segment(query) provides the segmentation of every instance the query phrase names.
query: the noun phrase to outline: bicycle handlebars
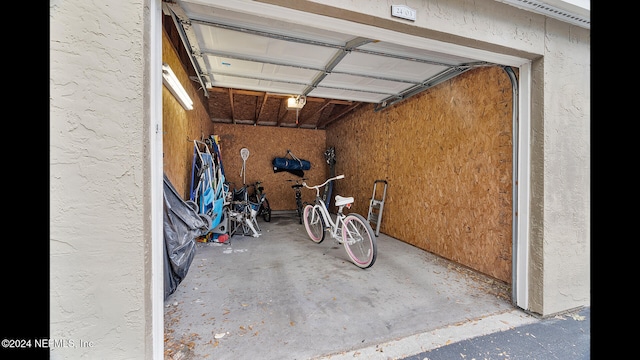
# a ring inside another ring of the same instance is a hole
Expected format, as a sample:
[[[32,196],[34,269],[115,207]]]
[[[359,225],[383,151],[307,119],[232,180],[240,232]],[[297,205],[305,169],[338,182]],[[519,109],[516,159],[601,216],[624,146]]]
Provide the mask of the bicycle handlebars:
[[[343,174],[336,176],[328,179],[323,183],[319,185],[311,186],[307,185],[306,182],[301,183],[307,188],[316,190],[317,196],[319,193],[319,188],[324,186],[328,183],[333,180],[341,179],[345,178],[345,175]]]

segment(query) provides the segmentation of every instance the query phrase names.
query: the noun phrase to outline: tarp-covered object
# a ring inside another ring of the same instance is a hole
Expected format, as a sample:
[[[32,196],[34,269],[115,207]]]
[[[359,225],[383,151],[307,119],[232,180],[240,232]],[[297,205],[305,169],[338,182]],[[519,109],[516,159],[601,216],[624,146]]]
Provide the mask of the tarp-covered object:
[[[196,252],[196,244],[195,239],[208,233],[210,225],[205,218],[201,217],[196,210],[184,201],[177,193],[165,174],[164,177],[164,208],[163,225],[165,256],[164,267],[164,295],[165,301],[177,288],[177,287],[186,276]]]

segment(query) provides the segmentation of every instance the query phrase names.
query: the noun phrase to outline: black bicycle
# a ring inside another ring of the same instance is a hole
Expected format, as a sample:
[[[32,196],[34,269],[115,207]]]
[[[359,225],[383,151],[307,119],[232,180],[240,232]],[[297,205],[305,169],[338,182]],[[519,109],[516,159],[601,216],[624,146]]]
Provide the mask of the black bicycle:
[[[302,182],[308,178],[304,178],[300,179],[292,179],[286,180],[290,182],[295,182],[295,184],[291,186],[294,190],[295,194],[296,208],[296,215],[297,215],[299,219],[299,223],[302,224],[302,217],[304,204],[302,200],[301,188],[303,187]]]
[[[249,196],[249,202],[260,205],[257,211],[257,216],[262,216],[265,222],[270,222],[271,218],[271,213],[272,211],[270,207],[269,202],[264,191],[264,187],[262,186],[260,180],[248,185],[253,188],[253,192]]]

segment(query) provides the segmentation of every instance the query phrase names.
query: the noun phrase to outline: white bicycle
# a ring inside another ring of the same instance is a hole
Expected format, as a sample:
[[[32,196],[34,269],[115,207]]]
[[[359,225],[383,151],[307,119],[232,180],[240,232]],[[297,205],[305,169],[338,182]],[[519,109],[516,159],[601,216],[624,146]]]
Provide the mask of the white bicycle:
[[[333,220],[320,194],[320,189],[332,180],[343,179],[345,175],[339,175],[329,179],[320,185],[310,186],[303,182],[304,187],[316,190],[315,203],[306,205],[303,214],[303,219],[307,233],[314,243],[321,243],[324,239],[326,231],[338,244],[343,244],[349,257],[355,265],[363,269],[371,267],[375,262],[377,255],[377,247],[373,230],[369,224],[362,215],[355,213],[343,214],[343,207],[350,208],[354,201],[354,197],[335,196],[335,205],[339,210]]]

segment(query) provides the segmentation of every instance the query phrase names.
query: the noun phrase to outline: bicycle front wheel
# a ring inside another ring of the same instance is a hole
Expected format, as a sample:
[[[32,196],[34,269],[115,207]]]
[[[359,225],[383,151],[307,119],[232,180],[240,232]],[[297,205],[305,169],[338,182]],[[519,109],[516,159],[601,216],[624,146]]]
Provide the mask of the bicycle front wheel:
[[[352,213],[345,217],[342,228],[342,236],[345,249],[349,257],[355,265],[363,269],[371,267],[375,262],[377,255],[377,247],[374,233],[369,223],[360,214]]]
[[[313,205],[309,204],[304,207],[303,216],[305,228],[309,237],[313,242],[317,243],[321,243],[324,239],[325,233],[324,228],[324,224],[320,212]]]

